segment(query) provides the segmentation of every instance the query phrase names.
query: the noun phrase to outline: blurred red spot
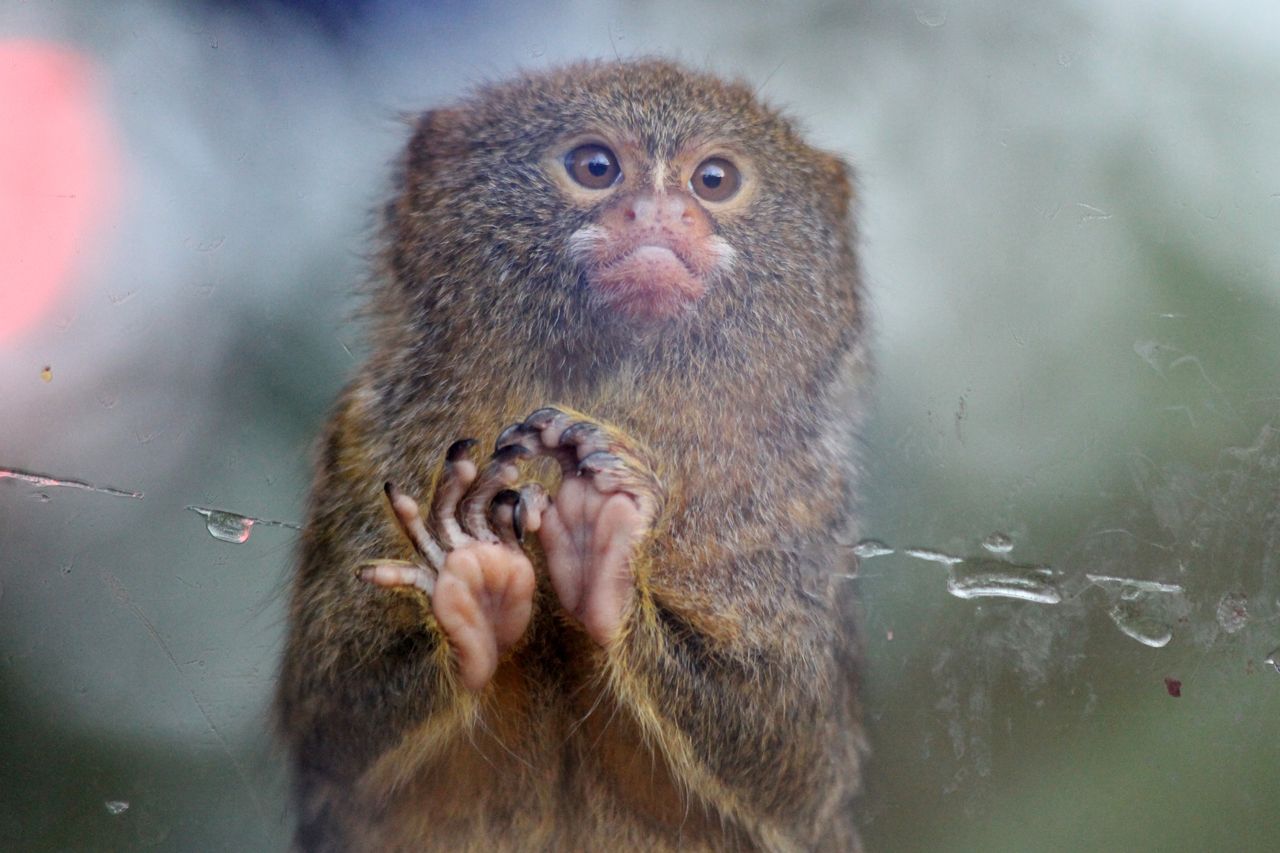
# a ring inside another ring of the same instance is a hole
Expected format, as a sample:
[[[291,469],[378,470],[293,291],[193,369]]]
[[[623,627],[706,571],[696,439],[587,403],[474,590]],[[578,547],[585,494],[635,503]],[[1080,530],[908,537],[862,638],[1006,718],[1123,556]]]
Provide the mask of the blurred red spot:
[[[1180,680],[1165,676],[1164,681],[1168,694],[1172,697],[1177,698],[1181,696],[1181,691],[1182,683]]]
[[[92,68],[87,60],[62,46],[32,41],[0,41],[0,345],[31,328],[49,310],[71,276],[76,255],[84,246],[92,228],[110,206],[118,174],[108,126],[95,99]]]

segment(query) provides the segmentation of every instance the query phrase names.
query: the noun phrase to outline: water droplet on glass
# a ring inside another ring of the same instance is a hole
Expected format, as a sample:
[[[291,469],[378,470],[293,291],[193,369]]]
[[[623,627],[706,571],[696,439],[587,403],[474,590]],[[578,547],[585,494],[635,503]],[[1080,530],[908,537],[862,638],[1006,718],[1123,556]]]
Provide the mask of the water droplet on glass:
[[[1279,673],[1280,673],[1280,647],[1267,654],[1269,655],[1264,659],[1264,663],[1269,665]]]
[[[1014,564],[986,558],[974,558],[957,562],[951,565],[947,582],[948,593],[963,599],[990,597],[1011,598],[1046,604],[1058,604],[1061,600],[1061,594],[1052,577],[1052,571],[1046,567]]]
[[[1002,532],[993,532],[983,540],[982,545],[987,551],[997,554],[1009,554],[1013,548],[1013,540],[1009,535]]]
[[[913,11],[918,22],[930,28],[935,28],[943,26],[947,20],[947,13],[943,10],[934,10],[917,8]]]
[[[852,549],[855,555],[861,558],[869,558],[893,554],[895,550],[888,546],[883,542],[875,539],[863,539],[856,543]]]
[[[1164,363],[1167,359],[1164,354],[1169,350],[1166,346],[1155,341],[1136,341],[1133,346],[1134,352],[1147,363],[1160,375],[1164,376]]]
[[[1139,602],[1123,600],[1112,607],[1109,614],[1114,623],[1124,634],[1137,641],[1153,648],[1160,648],[1168,644],[1172,637],[1172,629],[1168,624],[1147,614]]]
[[[250,518],[226,511],[208,509],[196,507],[187,508],[205,517],[207,530],[215,539],[238,544],[243,543],[249,539],[255,520]]]
[[[1234,634],[1243,628],[1248,620],[1246,596],[1238,592],[1228,592],[1222,596],[1218,604],[1216,614],[1219,625],[1229,634]]]
[[[110,800],[103,803],[108,813],[114,816],[122,814],[130,808],[130,804],[126,801]]]
[[[301,530],[301,526],[294,523],[262,518],[257,518],[223,510],[192,505],[185,508],[205,517],[208,532],[216,539],[237,544],[247,541],[255,525]]]

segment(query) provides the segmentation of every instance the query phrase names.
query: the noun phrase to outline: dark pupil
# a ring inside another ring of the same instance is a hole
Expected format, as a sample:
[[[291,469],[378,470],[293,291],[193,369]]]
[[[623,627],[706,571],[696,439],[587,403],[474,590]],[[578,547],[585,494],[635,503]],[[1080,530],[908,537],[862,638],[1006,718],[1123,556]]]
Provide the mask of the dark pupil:
[[[588,172],[595,177],[603,177],[609,170],[610,165],[607,157],[602,153],[595,153],[591,158],[586,165]]]
[[[715,189],[720,186],[724,178],[724,174],[723,170],[717,167],[707,167],[702,174],[702,180],[705,186],[711,189]]]

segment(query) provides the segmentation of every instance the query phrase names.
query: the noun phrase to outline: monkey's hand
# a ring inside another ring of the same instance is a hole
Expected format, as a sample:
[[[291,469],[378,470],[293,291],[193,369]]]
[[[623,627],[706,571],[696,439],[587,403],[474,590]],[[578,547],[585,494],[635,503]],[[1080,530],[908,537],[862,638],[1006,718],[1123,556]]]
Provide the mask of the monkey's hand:
[[[564,476],[550,508],[543,515],[539,538],[546,556],[548,574],[562,606],[579,621],[591,639],[605,646],[617,633],[636,589],[631,557],[636,545],[647,535],[662,503],[662,489],[638,448],[619,432],[607,426],[548,407],[533,413],[526,421],[503,430],[504,438],[522,442],[529,450],[556,456]]]
[[[518,444],[500,448],[481,471],[466,455],[475,440],[462,440],[450,447],[435,491],[428,528],[417,502],[388,483],[386,490],[395,518],[417,552],[415,561],[381,560],[363,566],[359,575],[365,581],[384,587],[417,588],[430,597],[432,612],[451,645],[460,682],[473,692],[483,689],[491,679],[503,654],[523,635],[531,618],[535,578],[530,561],[520,547],[524,532],[539,530],[548,501],[540,486],[530,483],[517,492],[510,489],[519,476],[515,461],[531,452]]]

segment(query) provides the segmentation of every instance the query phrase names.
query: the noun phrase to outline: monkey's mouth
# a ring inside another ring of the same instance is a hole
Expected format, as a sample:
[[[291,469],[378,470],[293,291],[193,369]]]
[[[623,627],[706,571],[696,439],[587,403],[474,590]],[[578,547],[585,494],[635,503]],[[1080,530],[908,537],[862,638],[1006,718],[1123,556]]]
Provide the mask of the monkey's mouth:
[[[682,313],[706,294],[706,283],[703,276],[699,274],[671,247],[658,244],[643,244],[635,247],[617,259],[588,271],[588,281],[594,294],[610,308],[630,318],[647,321],[658,321],[670,319]]]

